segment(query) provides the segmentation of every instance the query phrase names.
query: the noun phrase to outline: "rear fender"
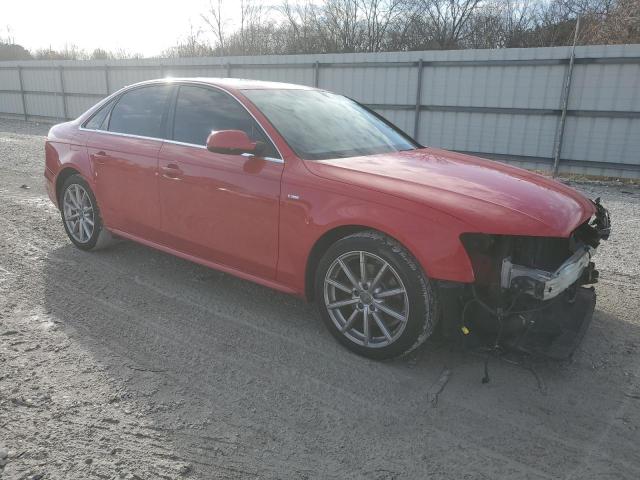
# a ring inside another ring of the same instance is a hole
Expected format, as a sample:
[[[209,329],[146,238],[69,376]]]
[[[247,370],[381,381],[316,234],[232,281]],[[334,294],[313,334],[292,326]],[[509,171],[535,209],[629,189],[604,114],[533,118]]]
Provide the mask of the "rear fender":
[[[70,140],[65,140],[55,134],[55,126],[50,132],[49,136],[45,142],[45,176],[49,184],[47,188],[50,197],[56,206],[60,206],[58,197],[62,184],[70,172],[74,172],[82,176],[84,180],[88,183],[94,192],[96,192],[93,167],[88,156],[85,145],[86,139],[86,134],[82,133],[74,137]]]

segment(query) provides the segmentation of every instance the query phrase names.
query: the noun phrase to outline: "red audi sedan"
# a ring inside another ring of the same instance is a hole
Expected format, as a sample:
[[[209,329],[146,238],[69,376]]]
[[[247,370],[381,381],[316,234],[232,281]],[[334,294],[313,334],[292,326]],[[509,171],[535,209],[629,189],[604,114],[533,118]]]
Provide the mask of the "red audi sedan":
[[[125,238],[278,290],[316,301],[328,329],[340,342],[357,353],[379,359],[402,355],[418,347],[438,328],[446,338],[472,335],[491,345],[560,357],[570,355],[588,326],[596,302],[593,288],[584,287],[598,281],[592,258],[601,239],[609,237],[609,214],[600,204],[559,183],[530,172],[491,161],[421,145],[373,111],[348,98],[322,90],[296,85],[234,79],[187,78],[149,81],[122,88],[73,121],[54,126],[47,136],[45,177],[50,198],[58,206],[67,235],[79,249],[90,250],[106,245],[113,236]]]

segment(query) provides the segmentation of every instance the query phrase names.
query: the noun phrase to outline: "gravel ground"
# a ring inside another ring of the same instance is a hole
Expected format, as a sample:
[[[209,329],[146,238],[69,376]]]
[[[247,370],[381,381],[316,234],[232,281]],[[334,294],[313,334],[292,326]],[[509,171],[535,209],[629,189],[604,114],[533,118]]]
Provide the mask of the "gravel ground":
[[[614,233],[598,255],[601,278],[594,321],[579,351],[569,363],[527,362],[523,365],[497,360],[490,361],[491,383],[481,385],[482,357],[430,343],[407,359],[379,364],[356,356],[339,346],[321,324],[314,305],[126,241],[94,254],[73,249],[43,188],[43,139],[47,126],[0,119],[0,477],[4,479],[330,478],[403,479],[595,478],[640,479],[640,262],[637,250],[640,233],[640,188],[611,182],[573,184],[591,197],[600,196],[613,215]]]

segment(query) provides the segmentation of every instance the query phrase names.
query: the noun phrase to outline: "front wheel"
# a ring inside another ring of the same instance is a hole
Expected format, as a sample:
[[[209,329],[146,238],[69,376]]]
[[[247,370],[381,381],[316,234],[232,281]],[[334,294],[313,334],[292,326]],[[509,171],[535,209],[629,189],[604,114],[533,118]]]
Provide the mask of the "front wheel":
[[[340,342],[354,352],[375,359],[385,359],[407,354],[423,343],[433,332],[439,313],[436,292],[416,261],[406,249],[390,237],[374,231],[366,231],[353,234],[340,240],[330,247],[321,260],[316,273],[315,294],[322,317],[330,331]]]

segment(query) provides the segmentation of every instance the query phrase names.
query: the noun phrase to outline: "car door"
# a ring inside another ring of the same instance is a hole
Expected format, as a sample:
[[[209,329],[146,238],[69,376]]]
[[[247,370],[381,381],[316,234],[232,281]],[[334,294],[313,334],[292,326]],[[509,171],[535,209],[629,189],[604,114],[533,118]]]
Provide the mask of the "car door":
[[[96,191],[105,223],[111,228],[153,241],[159,239],[160,229],[160,212],[158,202],[158,186],[157,163],[163,135],[166,127],[166,118],[172,86],[164,84],[140,87],[124,92],[113,104],[105,107],[110,109],[101,121],[102,111],[97,114],[100,124],[92,118],[86,125],[94,128],[87,142],[87,146],[95,177]]]
[[[163,144],[159,157],[159,189],[162,217],[161,221],[163,232],[173,248],[206,260],[265,278],[275,278],[278,247],[278,228],[280,185],[284,164],[274,146],[254,119],[238,101],[227,93],[212,87],[193,85],[180,85],[169,116],[173,119],[169,129],[169,140]],[[205,146],[208,135],[215,130],[243,130],[254,140],[264,141],[265,149],[262,156],[221,154],[208,151]]]

